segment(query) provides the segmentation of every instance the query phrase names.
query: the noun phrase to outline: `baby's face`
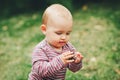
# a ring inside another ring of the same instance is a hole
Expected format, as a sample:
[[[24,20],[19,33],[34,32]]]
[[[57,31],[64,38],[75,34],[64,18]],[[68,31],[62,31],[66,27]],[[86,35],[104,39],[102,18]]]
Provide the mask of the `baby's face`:
[[[53,46],[54,48],[58,48],[58,49],[65,45],[69,40],[70,34],[72,30],[72,20],[68,20],[61,18],[55,18],[54,16],[54,19],[49,20],[48,23],[45,36],[46,36],[46,38],[49,44]]]

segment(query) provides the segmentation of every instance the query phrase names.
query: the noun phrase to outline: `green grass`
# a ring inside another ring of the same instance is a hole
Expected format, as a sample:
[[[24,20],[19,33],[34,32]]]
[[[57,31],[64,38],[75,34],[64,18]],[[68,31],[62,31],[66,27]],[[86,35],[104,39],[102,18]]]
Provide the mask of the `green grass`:
[[[84,56],[83,64],[83,68],[79,71],[75,73],[70,72],[69,70],[66,75],[66,80],[120,80],[120,31],[119,33],[120,27],[119,28],[120,11],[118,10],[112,10],[112,9],[99,6],[90,5],[86,5],[88,9],[84,10],[81,9],[73,13],[74,23],[73,31],[71,35],[71,41],[78,51],[80,51]],[[39,31],[39,27],[41,23],[41,13],[37,12],[33,13],[35,14],[23,14],[16,16],[11,17],[7,19],[2,19],[0,22],[0,80],[27,80],[31,67],[31,56],[32,50],[36,44],[44,38],[44,37],[40,30]]]

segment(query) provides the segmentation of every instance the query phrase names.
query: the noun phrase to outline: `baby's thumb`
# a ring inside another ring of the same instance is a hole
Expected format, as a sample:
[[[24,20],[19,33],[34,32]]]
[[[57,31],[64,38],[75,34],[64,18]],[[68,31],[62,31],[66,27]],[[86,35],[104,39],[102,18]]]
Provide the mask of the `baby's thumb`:
[[[85,58],[84,57],[80,52],[76,52],[77,54],[80,58],[81,59]]]

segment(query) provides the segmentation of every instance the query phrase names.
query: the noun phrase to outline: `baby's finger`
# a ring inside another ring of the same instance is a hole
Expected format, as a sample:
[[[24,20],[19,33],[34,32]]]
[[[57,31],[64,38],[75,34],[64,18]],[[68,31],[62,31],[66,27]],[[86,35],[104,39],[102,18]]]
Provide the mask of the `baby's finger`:
[[[68,63],[74,62],[74,59],[69,59],[71,60],[66,60],[67,64]]]
[[[62,53],[62,55],[66,56],[72,53],[69,51]]]
[[[74,54],[68,54],[70,55],[66,56],[67,61],[68,60],[73,58],[74,56]]]
[[[76,56],[80,58],[81,59],[85,58],[84,57],[81,53],[77,52],[76,51]]]

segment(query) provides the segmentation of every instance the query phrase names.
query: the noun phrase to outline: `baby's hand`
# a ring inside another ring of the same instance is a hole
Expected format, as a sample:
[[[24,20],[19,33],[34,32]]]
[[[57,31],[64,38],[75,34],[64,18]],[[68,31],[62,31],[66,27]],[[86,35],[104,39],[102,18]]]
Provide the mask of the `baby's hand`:
[[[67,64],[75,61],[74,60],[73,58],[74,56],[73,52],[68,51],[63,53],[60,55],[60,57],[64,64]]]
[[[73,62],[78,63],[84,58],[82,54],[78,52],[75,52],[75,61]]]

